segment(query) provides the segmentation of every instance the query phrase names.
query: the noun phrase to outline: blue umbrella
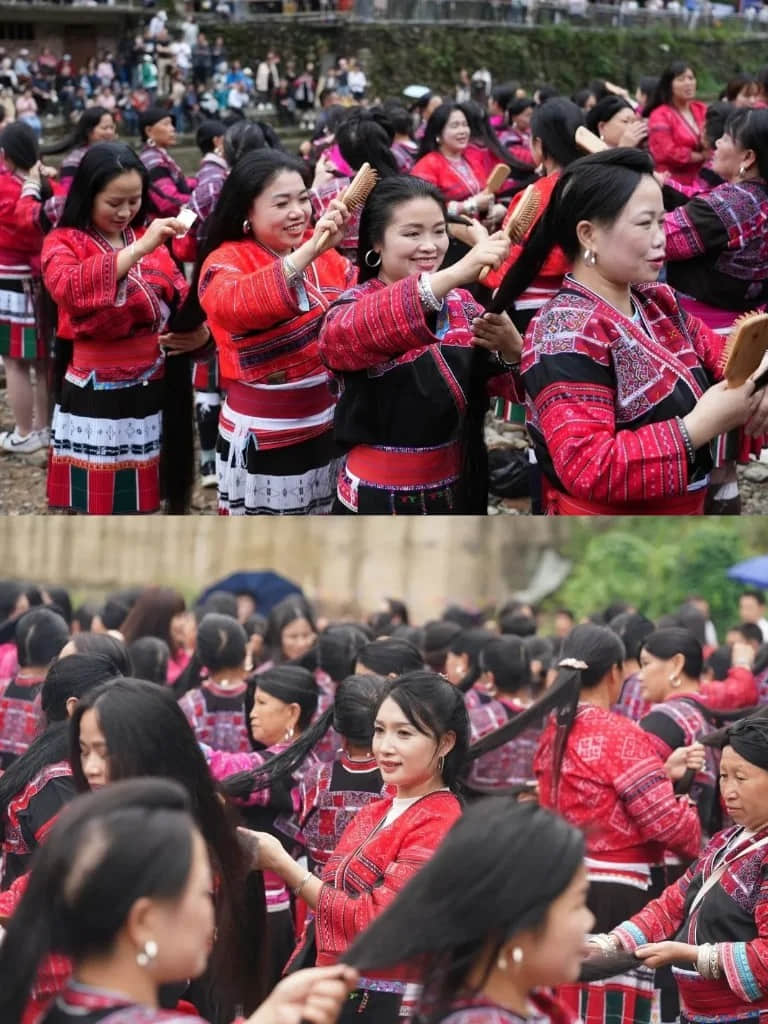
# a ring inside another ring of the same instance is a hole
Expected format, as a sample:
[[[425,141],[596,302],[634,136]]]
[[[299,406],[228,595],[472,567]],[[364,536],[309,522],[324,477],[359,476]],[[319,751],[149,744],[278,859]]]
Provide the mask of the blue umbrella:
[[[253,598],[258,612],[267,615],[273,606],[289,595],[303,593],[301,587],[273,571],[242,571],[230,575],[212,584],[202,592],[196,603],[202,604],[213,591],[224,591],[235,594],[248,594]]]
[[[729,578],[764,588],[768,588],[768,555],[754,557],[739,563],[729,569],[726,574]]]

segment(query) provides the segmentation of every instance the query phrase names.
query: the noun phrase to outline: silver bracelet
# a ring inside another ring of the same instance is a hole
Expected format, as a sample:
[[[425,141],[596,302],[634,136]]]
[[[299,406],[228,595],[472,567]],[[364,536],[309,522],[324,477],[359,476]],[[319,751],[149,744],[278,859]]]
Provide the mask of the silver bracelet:
[[[709,980],[718,980],[722,974],[722,969],[717,945],[708,943],[704,943],[698,946],[697,951],[696,969],[701,976]]]
[[[677,423],[681,433],[684,443],[687,459],[689,463],[694,464],[696,457],[695,451],[688,430],[682,418],[680,417],[676,417]]]
[[[423,308],[428,312],[436,312],[443,308],[443,300],[438,300],[432,290],[428,274],[424,273],[419,276],[418,281],[418,292]]]
[[[589,943],[596,945],[605,953],[616,952],[621,948],[619,937],[610,933],[600,933],[589,936]]]
[[[41,199],[41,183],[38,182],[28,177],[23,183],[21,195],[22,197],[29,196],[39,200]]]
[[[303,274],[296,266],[290,256],[285,256],[282,260],[282,264],[283,272],[288,283],[293,286],[299,283],[303,278]]]

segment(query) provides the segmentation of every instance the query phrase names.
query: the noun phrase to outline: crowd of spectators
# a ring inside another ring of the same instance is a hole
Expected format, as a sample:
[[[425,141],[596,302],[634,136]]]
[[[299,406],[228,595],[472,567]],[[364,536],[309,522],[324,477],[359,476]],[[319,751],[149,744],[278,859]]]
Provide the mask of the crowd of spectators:
[[[193,14],[189,14],[172,30],[165,11],[158,11],[134,39],[127,38],[116,51],[101,51],[79,66],[68,52],[56,56],[47,45],[34,54],[26,46],[12,52],[0,47],[0,121],[24,120],[40,137],[49,118],[75,123],[85,108],[97,105],[113,113],[120,133],[135,138],[141,112],[158,103],[169,106],[179,132],[194,131],[203,120],[214,117],[230,120],[245,116],[249,108],[261,113],[273,109],[283,126],[300,122],[330,94],[341,103],[363,101],[368,85],[364,68],[357,59],[343,57],[322,74],[311,60],[301,65],[292,58],[282,59],[273,48],[250,66],[229,56],[222,37],[208,38]]]

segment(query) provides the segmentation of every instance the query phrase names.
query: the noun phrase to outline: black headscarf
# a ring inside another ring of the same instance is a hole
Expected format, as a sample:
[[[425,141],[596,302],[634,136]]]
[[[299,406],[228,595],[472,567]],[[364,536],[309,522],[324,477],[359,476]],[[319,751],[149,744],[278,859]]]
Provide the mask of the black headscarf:
[[[768,717],[760,715],[754,715],[741,720],[729,729],[727,742],[737,754],[757,767],[768,770]]]

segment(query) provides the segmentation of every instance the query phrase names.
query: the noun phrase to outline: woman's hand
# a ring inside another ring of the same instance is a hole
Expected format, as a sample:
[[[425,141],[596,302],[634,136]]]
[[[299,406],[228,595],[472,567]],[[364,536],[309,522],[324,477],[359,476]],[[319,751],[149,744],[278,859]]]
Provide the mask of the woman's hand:
[[[489,237],[489,233],[486,227],[479,221],[475,219],[469,219],[468,223],[464,223],[448,222],[447,229],[449,235],[468,246],[472,247],[481,241]]]
[[[459,283],[470,283],[475,281],[483,268],[489,266],[493,269],[498,269],[509,255],[511,246],[508,238],[501,232],[497,232],[478,242],[453,268],[457,272]]]
[[[135,244],[135,250],[141,255],[148,255],[169,239],[186,232],[184,224],[176,218],[158,218],[153,220],[143,235]]]
[[[499,225],[503,220],[507,211],[505,206],[500,203],[494,203],[485,218],[487,223],[492,226]]]
[[[749,380],[739,387],[729,388],[724,380],[711,387],[701,396],[693,410],[683,418],[694,448],[698,448],[720,434],[745,425],[748,433],[761,434],[768,428],[768,396],[765,389],[754,394],[753,382]]]
[[[270,870],[280,873],[279,868],[285,865],[287,859],[292,864],[294,863],[279,841],[269,833],[253,831],[239,826],[237,832],[242,847],[250,851],[252,856],[252,868],[260,870]]]
[[[192,331],[186,332],[168,332],[159,336],[159,343],[165,350],[167,356],[173,356],[196,350],[206,344],[211,335],[208,326],[204,324]]]
[[[635,956],[642,961],[645,966],[656,968],[675,963],[696,963],[698,952],[697,946],[675,941],[663,941],[663,942],[647,944],[639,947],[635,950]]]
[[[338,199],[332,199],[328,208],[316,223],[312,236],[293,252],[291,259],[298,271],[303,272],[310,263],[320,254],[341,244],[350,218],[350,213],[344,204]],[[318,244],[321,237],[327,231],[327,237],[318,248]]]
[[[487,214],[493,207],[495,203],[495,196],[492,192],[483,191],[473,196],[471,200],[479,213]]]
[[[648,135],[648,123],[644,120],[640,119],[631,123],[625,128],[620,137],[618,143],[618,147],[628,147],[633,148],[641,146],[647,139]]]
[[[263,1003],[248,1019],[246,1024],[300,1024],[303,1020],[312,1024],[335,1024],[344,1002],[358,982],[358,974],[354,969],[341,964],[328,967],[312,968],[295,972],[282,979]]]
[[[765,433],[768,428],[768,389],[763,388],[753,396],[757,401],[757,406],[752,412],[745,428],[747,435],[756,436]],[[757,370],[751,376],[750,380],[755,379],[768,369],[768,353],[765,354]]]
[[[694,743],[689,746],[677,748],[670,754],[665,763],[666,773],[673,782],[681,779],[689,769],[698,772],[703,769],[705,762],[705,751],[703,745],[699,743]]]
[[[317,189],[331,182],[336,176],[334,167],[327,159],[325,155],[321,155],[316,163],[313,181],[311,188]]]
[[[488,350],[500,353],[505,362],[516,363],[520,361],[523,341],[520,335],[508,314],[504,312],[497,314],[487,312],[472,321],[472,330],[475,340],[475,344]]]

